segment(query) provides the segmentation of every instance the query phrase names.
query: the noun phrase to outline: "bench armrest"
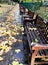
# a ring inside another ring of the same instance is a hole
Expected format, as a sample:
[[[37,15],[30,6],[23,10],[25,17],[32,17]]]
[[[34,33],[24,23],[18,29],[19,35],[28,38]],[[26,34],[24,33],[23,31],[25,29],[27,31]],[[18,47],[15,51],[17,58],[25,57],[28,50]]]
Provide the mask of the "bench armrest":
[[[41,50],[48,49],[48,44],[43,44],[45,45],[41,44],[37,44],[33,46],[32,49],[33,50],[39,50],[37,51]]]

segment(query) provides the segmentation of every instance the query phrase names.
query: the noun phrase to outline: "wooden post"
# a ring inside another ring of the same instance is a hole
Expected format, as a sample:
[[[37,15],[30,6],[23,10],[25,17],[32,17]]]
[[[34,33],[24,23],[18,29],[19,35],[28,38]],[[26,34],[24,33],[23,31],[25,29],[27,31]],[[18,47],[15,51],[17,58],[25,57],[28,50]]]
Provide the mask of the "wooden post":
[[[38,50],[35,50],[32,54],[31,59],[31,65],[34,65],[35,59],[36,54],[37,56]]]

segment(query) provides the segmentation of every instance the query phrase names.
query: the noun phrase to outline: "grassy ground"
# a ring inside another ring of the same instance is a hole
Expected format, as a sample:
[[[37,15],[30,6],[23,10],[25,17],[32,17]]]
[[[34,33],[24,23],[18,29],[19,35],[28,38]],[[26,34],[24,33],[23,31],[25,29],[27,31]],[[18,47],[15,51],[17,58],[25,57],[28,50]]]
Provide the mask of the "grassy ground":
[[[0,3],[1,6],[5,6],[9,4],[2,4]]]
[[[48,7],[46,7],[46,12],[44,7],[40,7],[40,10],[36,10],[35,12],[40,15],[40,16],[46,20],[48,20]]]
[[[8,5],[7,3],[0,3],[1,6],[9,6],[13,4]]]

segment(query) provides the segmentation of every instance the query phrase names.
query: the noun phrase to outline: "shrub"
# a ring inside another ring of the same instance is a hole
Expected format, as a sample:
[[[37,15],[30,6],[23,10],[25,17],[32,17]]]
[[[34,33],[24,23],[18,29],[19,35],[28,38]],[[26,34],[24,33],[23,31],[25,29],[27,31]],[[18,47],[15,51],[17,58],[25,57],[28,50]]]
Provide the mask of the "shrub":
[[[0,6],[1,8],[1,4]]]

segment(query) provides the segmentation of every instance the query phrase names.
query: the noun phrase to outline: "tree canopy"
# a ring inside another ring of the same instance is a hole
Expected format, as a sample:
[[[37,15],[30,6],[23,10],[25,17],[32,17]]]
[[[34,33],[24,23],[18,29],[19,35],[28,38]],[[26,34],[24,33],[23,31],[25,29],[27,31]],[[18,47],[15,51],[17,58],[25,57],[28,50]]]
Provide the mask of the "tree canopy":
[[[19,2],[21,0],[12,0],[15,2]]]

